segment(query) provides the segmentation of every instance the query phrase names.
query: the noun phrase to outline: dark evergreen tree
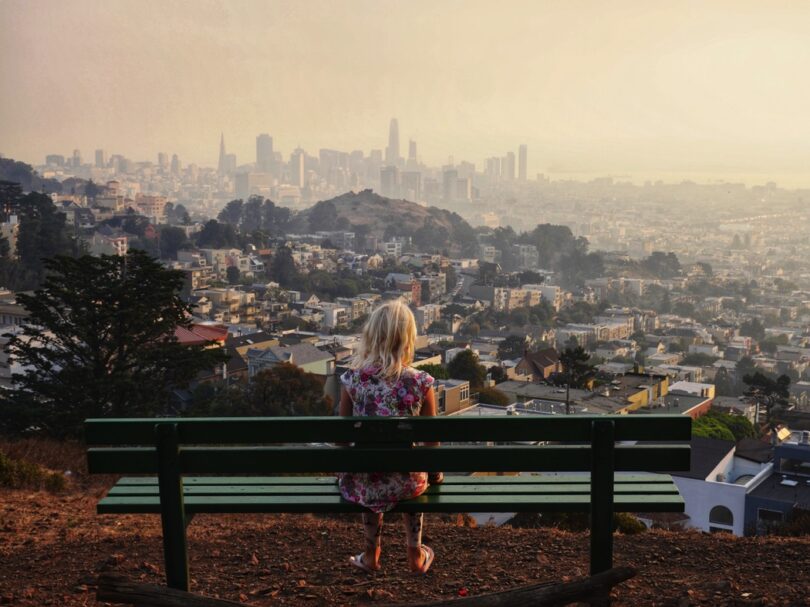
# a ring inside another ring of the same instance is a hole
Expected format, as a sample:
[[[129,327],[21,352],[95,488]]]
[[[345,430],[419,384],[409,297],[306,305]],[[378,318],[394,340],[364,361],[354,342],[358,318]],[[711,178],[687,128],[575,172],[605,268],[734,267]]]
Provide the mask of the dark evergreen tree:
[[[19,293],[18,300],[29,313],[29,321],[7,346],[7,352],[27,371],[13,376],[15,389],[4,394],[0,403],[0,422],[6,431],[23,431],[34,427],[53,436],[79,436],[84,418],[111,416],[130,417],[155,415],[164,411],[172,388],[186,385],[201,371],[212,368],[226,359],[219,349],[183,345],[175,339],[175,328],[189,326],[190,308],[177,297],[185,281],[181,272],[167,269],[144,253],[135,251],[126,256],[112,256],[72,258],[59,257],[45,261],[48,276],[41,288],[31,295]]]
[[[568,347],[560,353],[559,357],[562,368],[562,376],[565,382],[566,388],[566,414],[570,414],[570,388],[583,388],[593,376],[595,372],[595,368],[590,362],[590,355],[580,346]]]
[[[456,379],[467,380],[470,384],[471,388],[477,388],[483,385],[486,375],[486,369],[479,362],[478,356],[471,350],[465,349],[457,354],[447,365],[447,369],[449,374],[452,379]]]

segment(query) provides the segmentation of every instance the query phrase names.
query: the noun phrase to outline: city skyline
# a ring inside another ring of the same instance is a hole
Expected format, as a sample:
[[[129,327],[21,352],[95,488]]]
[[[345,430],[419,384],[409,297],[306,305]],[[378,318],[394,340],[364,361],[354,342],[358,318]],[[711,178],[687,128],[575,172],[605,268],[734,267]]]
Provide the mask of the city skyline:
[[[526,171],[529,179],[540,173],[563,176],[608,174],[655,178],[737,179],[748,183],[772,180],[792,186],[809,186],[810,126],[804,107],[810,84],[801,74],[810,71],[807,32],[810,7],[793,3],[689,2],[673,7],[627,0],[607,6],[592,2],[512,4],[509,9],[481,2],[414,3],[382,6],[361,0],[345,5],[322,3],[304,8],[287,2],[195,3],[193,12],[183,3],[102,3],[86,0],[64,6],[6,0],[0,4],[0,77],[16,93],[0,101],[0,154],[37,164],[49,153],[82,149],[88,159],[94,149],[115,150],[137,159],[151,159],[160,151],[177,154],[184,162],[216,167],[216,139],[225,131],[231,152],[241,159],[252,158],[257,133],[271,133],[275,149],[288,155],[295,149],[386,150],[385,126],[393,115],[399,120],[399,156],[406,141],[416,140],[425,163],[440,167],[451,157],[480,165],[485,158],[524,143],[532,149]],[[62,36],[75,27],[94,35]]]

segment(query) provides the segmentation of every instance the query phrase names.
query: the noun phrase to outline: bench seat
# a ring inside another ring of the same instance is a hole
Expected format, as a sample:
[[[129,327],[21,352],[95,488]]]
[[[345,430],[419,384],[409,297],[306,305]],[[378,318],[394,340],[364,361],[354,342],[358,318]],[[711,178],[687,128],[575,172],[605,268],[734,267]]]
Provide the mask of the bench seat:
[[[568,475],[475,476],[446,476],[443,484],[430,487],[422,496],[399,503],[393,512],[534,512],[538,511],[589,512],[591,503],[590,474]],[[201,513],[362,513],[364,508],[342,499],[333,476],[244,476],[220,477],[186,476],[183,480],[184,511],[189,515]],[[616,473],[614,477],[614,496],[615,512],[683,512],[685,503],[670,475],[658,474]],[[96,507],[99,514],[161,513],[157,477],[130,477],[122,477]]]

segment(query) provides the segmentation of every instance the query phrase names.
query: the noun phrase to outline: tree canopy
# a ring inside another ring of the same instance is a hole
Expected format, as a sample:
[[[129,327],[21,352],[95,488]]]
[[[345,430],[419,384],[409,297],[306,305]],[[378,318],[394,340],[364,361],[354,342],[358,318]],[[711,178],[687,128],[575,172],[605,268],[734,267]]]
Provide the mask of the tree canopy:
[[[126,256],[83,257],[79,258],[58,257],[44,262],[48,275],[42,287],[33,294],[18,294],[18,300],[29,313],[29,322],[10,341],[6,349],[25,371],[14,375],[15,388],[4,394],[0,406],[0,420],[5,430],[19,432],[33,427],[53,436],[79,436],[84,418],[111,416],[153,416],[165,410],[171,389],[187,385],[199,372],[211,369],[226,359],[219,349],[182,345],[175,337],[175,328],[189,326],[189,307],[177,297],[183,285],[182,272],[167,269],[143,252],[135,251]]]
[[[478,356],[472,350],[466,349],[457,354],[447,365],[447,369],[450,377],[454,379],[467,380],[472,388],[477,388],[483,385],[486,375],[486,370],[479,362]]]

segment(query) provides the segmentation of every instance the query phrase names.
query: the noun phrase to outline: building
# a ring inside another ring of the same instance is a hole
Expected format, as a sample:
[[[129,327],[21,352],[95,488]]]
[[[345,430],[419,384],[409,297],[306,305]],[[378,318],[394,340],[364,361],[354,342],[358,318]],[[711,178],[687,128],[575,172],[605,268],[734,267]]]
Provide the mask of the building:
[[[303,149],[299,148],[296,148],[291,155],[289,164],[290,172],[290,183],[299,188],[303,188],[306,183],[305,160],[306,155]]]
[[[292,364],[307,372],[315,374],[325,382],[328,375],[334,373],[334,358],[332,354],[320,350],[311,344],[306,342],[285,346],[273,346],[262,349],[248,349],[247,353],[249,378],[253,378],[260,371],[282,363]]]
[[[383,196],[391,198],[395,198],[399,197],[400,189],[400,181],[399,170],[396,166],[390,165],[380,169],[380,191]]]
[[[518,173],[518,179],[521,181],[527,181],[527,145],[525,144],[519,146]]]
[[[273,138],[268,134],[259,134],[256,139],[256,168],[257,172],[262,173],[273,174],[274,161]]]
[[[553,374],[561,371],[561,365],[558,352],[552,348],[548,348],[535,352],[524,351],[523,356],[515,367],[515,371],[517,375],[527,378],[527,381],[537,382],[544,381]]]
[[[399,139],[399,135],[398,122],[396,118],[392,118],[389,127],[389,134],[388,145],[385,152],[385,163],[391,166],[399,166],[401,163]]]

